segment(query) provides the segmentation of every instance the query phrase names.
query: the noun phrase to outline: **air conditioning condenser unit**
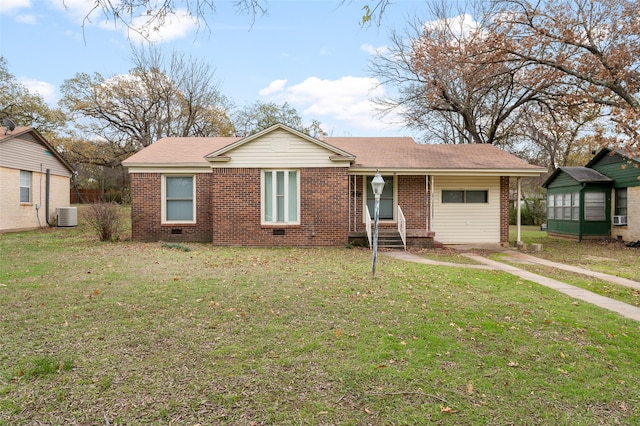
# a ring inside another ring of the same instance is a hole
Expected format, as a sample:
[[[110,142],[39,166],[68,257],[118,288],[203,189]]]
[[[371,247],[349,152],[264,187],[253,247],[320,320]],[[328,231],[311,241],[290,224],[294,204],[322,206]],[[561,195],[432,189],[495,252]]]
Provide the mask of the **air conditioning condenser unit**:
[[[614,215],[613,218],[613,224],[616,225],[627,225],[627,216],[625,215]]]
[[[56,208],[57,224],[58,227],[75,227],[78,225],[77,214],[77,207],[65,207],[63,208]]]

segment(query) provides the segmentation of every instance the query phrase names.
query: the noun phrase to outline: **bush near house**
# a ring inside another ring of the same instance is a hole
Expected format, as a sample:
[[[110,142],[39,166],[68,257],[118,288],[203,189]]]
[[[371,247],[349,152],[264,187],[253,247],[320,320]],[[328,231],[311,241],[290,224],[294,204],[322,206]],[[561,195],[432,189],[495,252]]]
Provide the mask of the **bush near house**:
[[[521,225],[540,225],[546,221],[546,205],[544,200],[535,198],[523,200],[521,207]],[[510,206],[509,217],[510,225],[516,225],[516,209],[514,206]]]

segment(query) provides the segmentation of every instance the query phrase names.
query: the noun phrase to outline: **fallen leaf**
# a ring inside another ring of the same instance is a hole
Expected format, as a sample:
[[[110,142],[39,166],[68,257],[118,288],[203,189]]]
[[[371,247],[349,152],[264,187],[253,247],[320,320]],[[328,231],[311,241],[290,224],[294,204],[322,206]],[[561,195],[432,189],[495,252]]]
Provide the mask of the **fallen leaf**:
[[[560,352],[560,356],[563,360],[565,358],[565,354],[562,352]]]
[[[98,295],[100,294],[100,290],[98,289],[94,289],[93,292],[94,295]]]
[[[453,412],[452,408],[447,406],[448,407],[440,406],[440,408],[441,412],[449,414],[452,414]]]
[[[474,390],[472,382],[471,384],[470,382],[467,386],[467,392],[468,394],[472,394]]]
[[[507,366],[512,367],[517,367],[520,365],[516,362],[511,361],[511,362],[508,363]]]

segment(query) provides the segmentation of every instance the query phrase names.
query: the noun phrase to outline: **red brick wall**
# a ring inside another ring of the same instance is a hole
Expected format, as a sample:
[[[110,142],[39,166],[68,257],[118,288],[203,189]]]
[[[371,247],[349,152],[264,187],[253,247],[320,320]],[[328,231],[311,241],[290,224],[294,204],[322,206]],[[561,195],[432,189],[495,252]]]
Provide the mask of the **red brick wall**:
[[[213,170],[212,208],[214,220],[212,236],[213,245],[272,246],[337,246],[346,245],[348,241],[348,179],[347,168],[312,168],[300,169],[300,225],[261,225],[260,183],[261,175],[260,169],[219,168]],[[285,233],[283,235],[274,235],[274,230]]]
[[[206,242],[211,241],[212,226],[211,203],[211,193],[210,188],[211,174],[196,174],[196,224],[161,224],[161,191],[162,179],[160,173],[132,173],[131,178],[131,203],[132,239],[138,241],[196,242]]]
[[[504,245],[508,245],[509,237],[509,177],[501,176],[500,179],[500,243]]]
[[[427,199],[426,176],[398,176],[398,203],[402,209],[407,223],[407,230],[426,230],[427,226]],[[357,198],[354,212],[358,225],[358,230],[364,231],[365,227],[363,212],[363,176],[357,176],[355,189],[357,194]],[[397,223],[390,224],[382,222],[378,225],[382,228],[397,228]],[[391,182],[386,182],[386,184],[391,184]],[[372,216],[374,212],[370,212]]]
[[[407,223],[407,230],[419,229],[420,230],[426,230],[427,226],[427,195],[426,176],[398,176],[398,202],[405,216]]]

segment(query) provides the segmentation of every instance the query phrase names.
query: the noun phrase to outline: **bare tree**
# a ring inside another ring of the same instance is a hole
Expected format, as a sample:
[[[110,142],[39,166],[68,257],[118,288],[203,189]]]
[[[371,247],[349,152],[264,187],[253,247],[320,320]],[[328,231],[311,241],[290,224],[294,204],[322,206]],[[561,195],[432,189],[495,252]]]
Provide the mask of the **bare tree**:
[[[546,78],[554,80],[555,91],[566,105],[578,105],[588,103],[602,106],[619,133],[625,136],[629,146],[640,146],[640,34],[640,23],[637,0],[499,0],[496,17],[488,28],[491,32],[495,45],[513,61],[546,74]]]
[[[384,112],[397,111],[403,116],[407,126],[421,130],[436,137],[440,142],[453,143],[490,143],[504,146],[508,144],[518,110],[528,103],[545,101],[547,83],[530,75],[520,64],[503,61],[486,32],[488,22],[472,20],[473,15],[490,20],[491,12],[484,3],[478,4],[472,14],[459,10],[455,13],[444,3],[431,3],[431,10],[434,20],[425,24],[413,25],[410,35],[401,38],[397,33],[392,35],[392,48],[387,54],[379,55],[373,62],[372,71],[383,83],[396,86],[397,95],[384,99],[377,99]]]
[[[70,163],[91,166],[99,166],[98,170],[104,174],[103,168],[120,169],[122,161],[134,153],[163,137],[172,136],[229,136],[234,134],[234,129],[227,112],[231,107],[213,80],[214,72],[207,64],[176,53],[166,59],[159,50],[134,50],[132,57],[134,67],[129,73],[106,78],[98,73],[92,75],[81,73],[63,83],[61,90],[63,94],[60,104],[68,117],[74,118],[79,134],[71,135],[60,147]]]
[[[93,0],[93,7],[85,17],[84,22],[90,21],[90,17],[94,12],[98,11],[109,21],[123,24],[128,28],[144,37],[148,37],[151,32],[167,23],[171,17],[182,11],[195,18],[199,24],[207,25],[207,19],[209,15],[215,12],[217,0],[121,0],[117,1],[107,0]],[[267,12],[267,0],[234,0],[234,6],[239,13],[247,13],[253,21],[256,16]],[[68,0],[61,0],[63,4]],[[139,21],[134,25],[135,20]],[[141,16],[144,20],[140,21]]]

